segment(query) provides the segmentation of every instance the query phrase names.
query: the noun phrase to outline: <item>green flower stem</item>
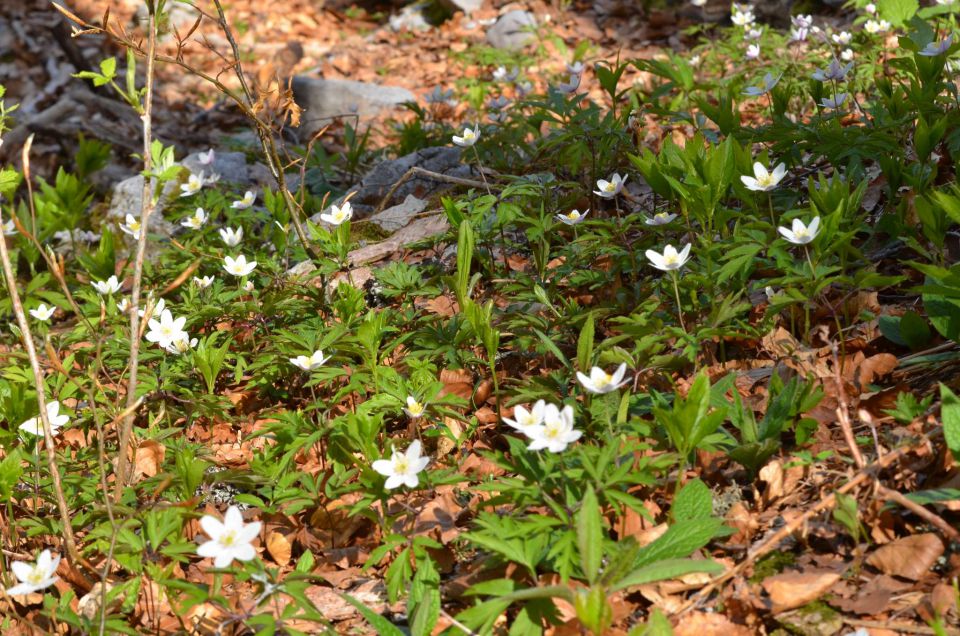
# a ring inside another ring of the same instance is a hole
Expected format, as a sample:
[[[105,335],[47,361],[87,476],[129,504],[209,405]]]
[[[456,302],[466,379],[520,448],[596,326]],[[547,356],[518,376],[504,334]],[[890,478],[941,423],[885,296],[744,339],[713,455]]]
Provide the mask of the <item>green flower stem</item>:
[[[681,302],[678,283],[679,275],[675,269],[672,274],[675,296],[677,303],[677,309],[680,325],[685,334],[688,334],[683,319]]]

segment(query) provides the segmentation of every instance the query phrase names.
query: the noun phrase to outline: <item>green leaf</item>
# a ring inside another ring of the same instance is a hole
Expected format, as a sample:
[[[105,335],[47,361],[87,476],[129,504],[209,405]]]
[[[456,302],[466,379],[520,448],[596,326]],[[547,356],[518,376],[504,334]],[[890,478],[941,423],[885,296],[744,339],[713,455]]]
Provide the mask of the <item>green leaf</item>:
[[[614,592],[630,587],[644,585],[653,582],[675,578],[687,574],[701,572],[711,574],[718,574],[724,571],[723,566],[711,560],[675,559],[661,561],[636,569],[611,587],[609,591]]]
[[[602,560],[603,548],[603,534],[602,519],[598,501],[592,486],[588,486],[576,518],[577,528],[577,540],[581,562],[581,567],[588,581],[592,583],[596,581],[599,575]]]
[[[14,486],[19,482],[23,472],[21,452],[17,449],[13,449],[0,463],[0,495],[3,499],[8,501],[11,499]]]
[[[919,4],[918,0],[878,0],[876,3],[879,16],[883,19],[888,21],[895,27],[903,26],[907,22],[916,14],[919,9]]]
[[[675,521],[703,519],[711,517],[713,513],[712,491],[701,479],[694,479],[683,486],[676,496],[671,511]]]
[[[917,313],[913,311],[907,311],[901,318],[899,323],[900,333],[907,346],[914,350],[919,350],[928,344],[932,336],[930,328],[927,322]]]
[[[376,613],[354,597],[348,594],[342,594],[343,598],[356,608],[360,613],[375,629],[377,634],[381,636],[405,636],[404,632],[381,615]]]
[[[942,406],[941,407],[941,416],[945,440],[956,461],[960,461],[960,399],[948,388],[941,383],[940,388]]]
[[[580,333],[577,345],[577,361],[581,371],[588,374],[591,366],[594,344],[594,320],[593,313],[589,313],[584,323]]]
[[[907,498],[921,505],[926,505],[934,503],[939,503],[947,501],[960,501],[960,489],[950,488],[940,488],[936,489],[925,490],[907,494]]]
[[[635,561],[635,566],[640,567],[652,564],[659,561],[687,557],[697,550],[705,546],[715,537],[729,533],[729,529],[725,527],[721,519],[714,518],[679,521],[670,526],[666,532],[654,541],[640,550]]]

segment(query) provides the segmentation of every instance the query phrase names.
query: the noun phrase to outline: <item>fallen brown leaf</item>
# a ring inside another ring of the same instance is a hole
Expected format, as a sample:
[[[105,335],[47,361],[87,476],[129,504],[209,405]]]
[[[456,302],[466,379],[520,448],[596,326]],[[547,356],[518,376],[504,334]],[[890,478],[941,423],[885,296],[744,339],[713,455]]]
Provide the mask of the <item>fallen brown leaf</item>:
[[[918,580],[932,567],[944,551],[943,543],[937,535],[932,533],[927,533],[901,538],[878,549],[867,557],[867,563],[885,573],[913,580]]]
[[[831,587],[841,579],[840,574],[833,571],[817,570],[812,570],[805,572],[790,572],[769,577],[762,582],[762,586],[769,596],[772,603],[774,612],[780,612],[803,606],[817,599]]]

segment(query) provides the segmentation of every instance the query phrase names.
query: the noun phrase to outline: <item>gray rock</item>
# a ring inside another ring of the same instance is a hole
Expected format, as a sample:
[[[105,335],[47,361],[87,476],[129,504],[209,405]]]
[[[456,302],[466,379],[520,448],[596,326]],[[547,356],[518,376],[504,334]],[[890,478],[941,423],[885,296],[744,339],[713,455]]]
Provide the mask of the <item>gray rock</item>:
[[[295,76],[292,85],[296,103],[304,109],[300,130],[301,134],[308,137],[334,118],[353,115],[366,116],[376,115],[383,109],[395,107],[406,102],[416,101],[416,97],[408,90],[400,87],[380,85],[349,80],[308,78],[303,76]]]
[[[116,237],[132,252],[136,242],[133,237],[121,231],[118,226],[123,223],[127,214],[132,214],[139,219],[141,209],[144,178],[142,175],[135,175],[117,183],[113,189],[109,208],[103,222],[108,225]],[[167,183],[154,211],[149,218],[148,227],[148,235],[158,235],[163,238],[169,238],[174,234],[177,228],[172,222],[166,220],[163,216],[164,209],[175,196],[178,189],[178,182],[174,181]],[[160,247],[154,242],[148,242],[148,256],[152,256]]]
[[[467,15],[469,15],[483,7],[483,0],[440,0],[441,4],[452,12],[460,11]]]
[[[427,202],[418,198],[411,194],[407,196],[401,204],[390,207],[375,215],[370,217],[370,222],[374,223],[386,231],[394,232],[406,226],[416,215],[425,210],[427,206]]]
[[[523,10],[512,10],[502,15],[492,27],[486,32],[486,38],[489,44],[495,48],[516,51],[523,49],[534,37],[532,29],[536,24],[536,20],[530,12]]]
[[[350,199],[357,218],[367,218],[380,203],[392,186],[398,182],[412,167],[419,167],[429,171],[450,176],[469,178],[473,175],[470,166],[461,163],[461,149],[454,146],[443,146],[426,148],[393,160],[385,160],[373,167],[351,191],[357,193]],[[403,183],[394,193],[387,205],[403,201],[409,194],[424,199],[449,187],[446,183],[422,176],[416,176]]]
[[[250,176],[245,154],[240,152],[223,152],[215,151],[212,164],[206,165],[200,164],[199,153],[189,155],[181,161],[182,165],[192,172],[198,174],[202,172],[208,177],[214,173],[219,174],[221,182],[245,185],[250,183]]]
[[[422,31],[429,30],[432,26],[423,11],[422,5],[418,4],[404,6],[399,13],[390,16],[389,21],[389,25],[394,32],[398,32],[403,30],[418,31]]]

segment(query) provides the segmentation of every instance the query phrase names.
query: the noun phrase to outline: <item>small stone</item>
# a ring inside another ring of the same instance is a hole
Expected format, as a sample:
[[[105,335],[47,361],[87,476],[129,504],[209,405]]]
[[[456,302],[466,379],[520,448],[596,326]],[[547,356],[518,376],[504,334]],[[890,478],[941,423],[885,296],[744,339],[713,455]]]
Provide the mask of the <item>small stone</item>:
[[[419,213],[426,209],[427,203],[411,194],[400,204],[390,207],[371,217],[369,220],[383,229],[390,232],[396,231],[404,227]]]
[[[522,10],[515,10],[504,13],[486,33],[486,38],[489,44],[495,48],[516,51],[521,50],[535,37],[531,29],[536,26],[536,20],[530,12]]]
[[[467,15],[469,15],[478,10],[481,9],[484,3],[483,0],[440,0],[441,4],[452,12],[460,11]]]

